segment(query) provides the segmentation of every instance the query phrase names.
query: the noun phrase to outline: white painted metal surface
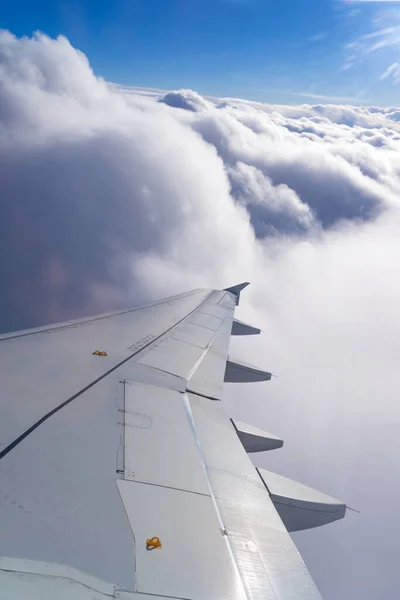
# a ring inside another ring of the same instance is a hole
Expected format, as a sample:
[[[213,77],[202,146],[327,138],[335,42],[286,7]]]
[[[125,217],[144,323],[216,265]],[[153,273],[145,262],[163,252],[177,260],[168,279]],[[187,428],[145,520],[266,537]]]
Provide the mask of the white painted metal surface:
[[[156,594],[196,600],[246,600],[243,586],[220,526],[211,497],[158,486],[136,483],[120,480],[118,486],[135,538],[136,549],[135,554],[137,578],[137,591],[141,593]],[[156,535],[162,543],[162,549],[146,550],[146,540]]]
[[[198,450],[187,416],[182,395],[178,391],[164,389],[159,387],[132,382],[125,382],[125,452],[124,479],[142,482],[190,491],[210,496],[210,492],[203,468],[199,459]]]
[[[197,393],[218,399],[222,397],[222,387],[234,311],[235,301],[230,295],[223,292],[214,292],[206,304],[194,312],[175,329],[144,351],[138,359],[139,363],[148,367],[172,374],[181,378],[188,380],[188,388]],[[228,304],[220,305],[221,300],[226,300]]]
[[[259,472],[268,489],[271,498],[288,531],[296,531],[321,526],[343,518],[346,512],[346,505],[342,502],[338,500],[309,487],[277,474],[260,468]]]
[[[116,590],[115,595],[115,600],[183,600],[181,599],[175,599],[171,597],[161,596],[157,595],[157,596],[139,593],[131,592],[120,590]]]
[[[202,361],[188,379],[188,389],[202,395],[220,400],[222,398],[223,380],[226,364],[226,355],[212,351],[210,351],[204,356]]]
[[[0,417],[0,451],[38,419],[105,373],[164,333],[206,300],[211,290],[200,290],[168,299],[143,308],[76,321],[33,330],[0,336],[0,366],[1,388]],[[107,351],[108,357],[93,356],[92,352],[97,349]]]
[[[245,449],[248,453],[267,451],[279,448],[283,446],[283,440],[280,438],[255,427],[236,420],[233,423],[239,438]]]
[[[212,341],[215,335],[214,331],[208,328],[189,322],[185,322],[174,330],[171,335],[172,339],[183,341],[203,349],[207,347]]]
[[[122,440],[118,422],[122,416],[117,407],[122,404],[123,386],[118,383],[119,378],[115,374],[104,379],[78,399],[54,415],[0,460],[0,555],[56,563],[68,566],[98,578],[132,589],[134,585],[133,556],[133,540],[116,485],[117,456]]]
[[[5,594],[0,596],[6,600],[103,600],[108,600],[114,597],[114,593],[111,595],[107,595],[70,580],[57,577],[42,575],[31,575],[31,574],[0,571],[0,589]]]
[[[124,590],[104,581],[90,576],[75,569],[60,564],[3,557],[0,561],[0,597],[5,600],[106,600],[111,598],[117,600],[167,600],[166,596],[155,596]],[[168,600],[180,600],[169,597]]]
[[[151,347],[148,351],[138,362],[156,369],[173,374],[186,379],[188,374],[193,367],[201,358],[203,350],[200,346],[191,344],[183,341],[168,337]],[[179,355],[179,360],[176,359]]]
[[[115,586],[111,584],[65,565],[53,563],[3,557],[0,560],[0,598],[7,600],[72,600],[105,600],[110,597],[114,598]]]
[[[219,330],[222,325],[223,321],[223,317],[213,315],[204,311],[200,311],[193,315],[192,315],[189,322],[197,325],[203,327],[207,328],[215,332]]]

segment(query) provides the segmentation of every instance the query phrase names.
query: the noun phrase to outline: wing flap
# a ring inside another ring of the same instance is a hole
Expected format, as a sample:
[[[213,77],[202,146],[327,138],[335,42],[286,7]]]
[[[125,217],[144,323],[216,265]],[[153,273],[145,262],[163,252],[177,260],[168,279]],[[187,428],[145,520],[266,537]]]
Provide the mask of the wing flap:
[[[117,485],[135,537],[135,568],[137,575],[136,585],[139,593],[169,596],[194,600],[247,600],[243,585],[220,527],[212,497],[174,489],[120,480]],[[160,541],[162,548],[147,551],[146,540],[156,536]]]
[[[210,492],[204,470],[199,459],[197,446],[189,423],[182,394],[176,391],[138,383],[125,381],[125,429],[124,433],[125,447],[124,479],[179,489],[210,496]]]

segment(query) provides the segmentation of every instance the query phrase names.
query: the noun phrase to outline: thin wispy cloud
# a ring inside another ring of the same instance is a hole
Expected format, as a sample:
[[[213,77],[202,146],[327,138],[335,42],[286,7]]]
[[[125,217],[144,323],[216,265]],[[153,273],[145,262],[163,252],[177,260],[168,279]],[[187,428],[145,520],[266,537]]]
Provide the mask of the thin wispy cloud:
[[[371,65],[370,70],[374,72],[382,73],[382,75],[376,77],[377,82],[391,79],[393,83],[398,83],[398,77],[396,77],[396,70],[391,66],[399,61],[400,57],[400,15],[398,10],[382,8],[382,4],[388,3],[393,4],[393,0],[376,0],[376,10],[373,10],[367,23],[364,23],[364,29],[369,29],[346,43],[344,48],[345,56],[341,71],[345,71],[353,67],[364,65],[364,69]],[[359,4],[362,0],[354,0]],[[372,1],[368,4],[374,4]]]
[[[385,36],[399,31],[399,27],[397,26],[390,26],[392,27],[388,27],[360,36],[359,40],[367,40]]]
[[[327,33],[325,32],[320,32],[308,38],[308,41],[312,42],[316,42],[324,39],[327,37]]]
[[[360,42],[364,41],[375,40],[371,45],[367,45],[366,52],[373,52],[382,48],[391,46],[400,47],[400,25],[396,25],[398,26],[394,26],[383,28],[360,37]]]
[[[311,99],[329,101],[333,103],[359,103],[362,101],[364,104],[369,102],[366,100],[362,100],[360,96],[355,96],[351,97],[345,96],[327,95],[315,93],[303,92],[296,92],[292,91],[291,94],[302,97],[306,97]]]
[[[345,71],[353,67],[355,64],[357,57],[357,55],[355,54],[351,54],[347,56],[345,61],[341,68],[341,71]]]
[[[400,82],[400,64],[399,62],[395,62],[387,68],[384,72],[380,77],[381,80],[384,80],[390,77],[392,77],[395,82],[398,83]]]

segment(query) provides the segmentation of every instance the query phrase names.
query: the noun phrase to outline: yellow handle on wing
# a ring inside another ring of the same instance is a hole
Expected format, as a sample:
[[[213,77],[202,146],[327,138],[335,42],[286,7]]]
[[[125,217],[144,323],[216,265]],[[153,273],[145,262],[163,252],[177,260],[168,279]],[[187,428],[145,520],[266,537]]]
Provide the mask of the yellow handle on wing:
[[[147,550],[160,549],[162,548],[162,545],[160,539],[157,537],[153,537],[151,538],[146,540],[146,548]]]

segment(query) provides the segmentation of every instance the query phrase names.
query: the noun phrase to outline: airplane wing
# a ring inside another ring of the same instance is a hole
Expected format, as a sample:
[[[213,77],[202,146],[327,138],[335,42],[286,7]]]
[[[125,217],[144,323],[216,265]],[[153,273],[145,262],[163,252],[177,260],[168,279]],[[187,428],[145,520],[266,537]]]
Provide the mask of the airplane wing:
[[[254,468],[247,453],[281,447],[283,441],[254,427],[230,420],[221,404],[223,381],[267,381],[271,374],[228,356],[230,335],[258,334],[259,330],[234,319],[234,311],[244,284],[223,290],[195,290],[144,307],[0,336],[0,588],[6,600],[96,600],[113,599],[248,600],[317,600],[319,594],[288,532],[329,522],[344,516],[346,505],[279,476]]]

